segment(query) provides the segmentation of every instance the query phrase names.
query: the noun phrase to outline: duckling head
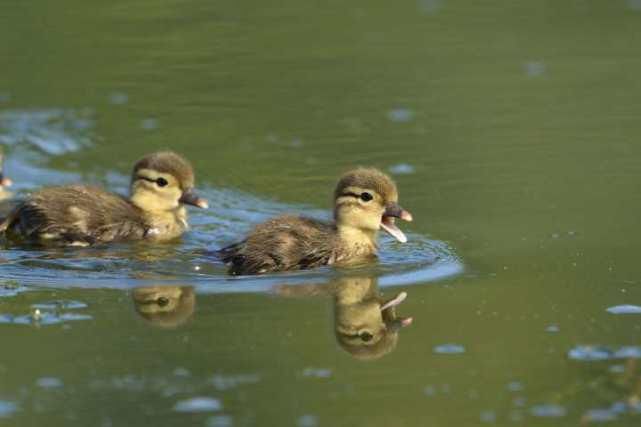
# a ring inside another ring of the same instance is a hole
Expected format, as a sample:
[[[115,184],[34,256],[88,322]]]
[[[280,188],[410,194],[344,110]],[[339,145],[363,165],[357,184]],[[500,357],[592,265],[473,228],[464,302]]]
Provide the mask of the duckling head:
[[[191,164],[181,156],[173,152],[167,151],[163,152],[157,152],[146,156],[137,162],[134,166],[131,183],[131,201],[142,210],[153,212],[174,210],[185,204],[191,205],[201,208],[207,208],[208,204],[206,200],[197,196],[194,190],[194,174]]]
[[[356,229],[371,235],[375,236],[379,229],[384,230],[402,243],[408,241],[405,235],[395,224],[395,217],[407,221],[412,221],[412,215],[398,205],[398,191],[396,185],[389,176],[374,168],[357,168],[346,173],[341,177],[336,187],[334,195],[335,202],[334,217],[339,229],[343,227]]]

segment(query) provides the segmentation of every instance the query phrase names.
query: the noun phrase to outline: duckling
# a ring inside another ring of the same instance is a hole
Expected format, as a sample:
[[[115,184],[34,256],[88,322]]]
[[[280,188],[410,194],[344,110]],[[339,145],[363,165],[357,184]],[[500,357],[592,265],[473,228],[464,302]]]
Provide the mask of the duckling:
[[[94,186],[74,185],[45,188],[33,194],[13,210],[0,226],[0,232],[4,231],[10,238],[37,244],[49,244],[69,246],[86,246],[101,243],[136,240],[167,241],[178,237],[188,228],[185,204],[206,208],[207,201],[198,197],[194,191],[194,174],[190,163],[178,154],[167,151],[154,153],[144,157],[135,164],[132,174],[129,199]]]
[[[278,271],[306,269],[327,265],[344,265],[361,263],[376,257],[377,253],[377,239],[379,228],[385,231],[401,242],[406,242],[407,238],[394,222],[396,218],[412,222],[412,215],[398,205],[398,192],[395,184],[389,176],[374,168],[358,168],[345,173],[340,179],[334,191],[334,222],[327,223],[313,219],[288,215],[277,217],[255,227],[246,239],[238,243],[228,246],[218,251],[218,256],[229,265],[229,273],[233,275],[248,274],[260,274]]]
[[[188,286],[148,286],[134,289],[132,295],[136,312],[142,317],[154,325],[164,328],[174,328],[186,322],[194,313],[196,301],[196,297],[193,288]]]

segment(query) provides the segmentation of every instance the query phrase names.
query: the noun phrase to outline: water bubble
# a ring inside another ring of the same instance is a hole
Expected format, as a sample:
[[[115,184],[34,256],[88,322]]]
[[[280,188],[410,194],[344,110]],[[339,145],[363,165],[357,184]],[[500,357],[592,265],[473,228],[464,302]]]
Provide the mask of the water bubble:
[[[591,422],[604,422],[615,421],[617,418],[617,413],[609,409],[592,409],[587,412],[584,416],[584,418]]]
[[[332,371],[329,369],[306,368],[303,372],[303,376],[307,377],[324,378],[328,378],[332,375]]]
[[[628,9],[636,11],[641,11],[641,0],[627,0]]]
[[[623,365],[613,365],[608,368],[608,370],[609,372],[615,374],[620,374],[625,373],[625,366]]]
[[[10,416],[18,410],[18,406],[14,403],[13,402],[0,400],[0,418],[5,418]]]
[[[529,77],[538,77],[544,75],[546,71],[546,64],[542,61],[529,61],[524,64],[524,70],[525,74]]]
[[[245,384],[254,384],[260,382],[260,376],[256,374],[248,374],[228,375],[216,374],[209,380],[217,390],[223,391],[231,389],[239,386]]]
[[[546,332],[551,333],[556,333],[560,331],[560,329],[558,325],[550,325],[545,328],[545,329]]]
[[[516,407],[523,407],[526,405],[527,401],[527,399],[523,397],[516,397],[512,400],[512,404]]]
[[[457,344],[442,344],[444,345],[439,345],[433,348],[434,353],[439,354],[460,354],[465,353],[465,347],[461,345]]]
[[[388,168],[388,171],[393,174],[398,175],[403,175],[412,174],[415,172],[415,168],[411,165],[406,163],[398,163],[400,164],[393,165]]]
[[[429,385],[425,387],[423,391],[426,396],[431,397],[435,395],[436,395],[437,391],[435,387],[430,385]]]
[[[523,384],[521,382],[517,381],[511,381],[507,386],[508,391],[513,392],[518,392],[523,390],[524,388]]]
[[[418,0],[418,7],[421,12],[425,14],[434,14],[441,10],[443,6],[444,0]]]
[[[37,386],[41,388],[47,389],[58,388],[63,387],[64,384],[63,381],[58,378],[52,377],[40,377],[36,382]]]
[[[585,346],[577,346],[569,351],[568,356],[571,359],[581,361],[598,361],[607,360],[612,357],[612,352],[608,349],[603,347]]]
[[[619,306],[615,306],[607,308],[606,311],[612,314],[641,314],[641,306],[631,305],[617,305]]]
[[[641,358],[641,347],[633,346],[628,346],[619,348],[615,351],[613,357],[617,359],[637,359]]]
[[[123,92],[112,92],[109,96],[109,102],[114,105],[123,105],[127,103],[129,99],[127,94]]]
[[[411,122],[414,118],[415,114],[412,110],[405,108],[397,108],[389,111],[387,115],[388,119],[393,122],[402,123]]]
[[[186,368],[182,367],[177,367],[173,372],[174,376],[181,377],[187,377],[191,376],[191,373]]]
[[[195,397],[193,398],[177,402],[174,407],[174,411],[181,412],[188,412],[192,413],[201,412],[211,412],[218,411],[222,409],[222,404],[218,399],[206,397]]]
[[[542,404],[540,405],[536,405],[530,408],[530,412],[533,416],[537,417],[541,417],[554,418],[564,417],[567,413],[566,409],[562,406],[557,404]]]
[[[484,411],[480,413],[480,421],[484,423],[495,423],[497,419],[496,413],[493,411]]]
[[[319,425],[319,421],[317,416],[307,414],[309,415],[304,415],[300,417],[297,421],[297,426],[300,427],[315,427]]]
[[[233,426],[233,418],[228,415],[219,415],[217,416],[213,416],[207,419],[206,423],[206,427],[229,427]]]
[[[154,118],[146,118],[141,121],[140,126],[143,130],[151,131],[154,130],[158,129],[159,125],[158,120]]]

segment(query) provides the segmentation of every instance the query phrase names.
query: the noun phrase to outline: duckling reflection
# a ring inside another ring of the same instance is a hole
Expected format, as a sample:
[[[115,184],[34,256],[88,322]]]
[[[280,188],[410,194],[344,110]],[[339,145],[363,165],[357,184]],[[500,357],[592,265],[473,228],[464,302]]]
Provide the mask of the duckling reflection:
[[[372,360],[380,358],[394,350],[398,342],[398,334],[401,329],[412,324],[413,317],[398,317],[395,310],[407,297],[407,292],[401,292],[390,299],[385,299],[381,294],[378,288],[377,278],[373,277],[341,277],[336,281],[326,285],[315,286],[287,285],[280,286],[277,290],[278,294],[292,296],[331,294],[334,298],[334,326],[335,334],[338,344],[355,358],[361,360]]]
[[[398,331],[404,327],[409,326],[413,321],[413,317],[396,317],[396,309],[407,297],[406,292],[401,292],[391,299],[385,300],[379,292],[376,279],[369,277],[341,278],[334,287],[335,305],[335,333],[339,345],[357,359],[366,360],[377,359],[394,350],[398,341]]]
[[[196,298],[193,287],[187,286],[149,286],[137,288],[132,291],[132,297],[136,312],[143,318],[155,326],[163,328],[175,328],[183,324],[192,317],[195,309],[196,302]]]

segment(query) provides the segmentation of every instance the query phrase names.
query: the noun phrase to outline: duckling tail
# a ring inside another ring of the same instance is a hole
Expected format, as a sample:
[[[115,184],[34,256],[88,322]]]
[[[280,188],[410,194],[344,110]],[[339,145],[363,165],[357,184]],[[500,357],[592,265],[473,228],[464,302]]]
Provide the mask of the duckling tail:
[[[5,234],[8,229],[14,221],[15,217],[15,212],[11,212],[10,214],[5,217],[4,218],[0,217],[0,234]]]

